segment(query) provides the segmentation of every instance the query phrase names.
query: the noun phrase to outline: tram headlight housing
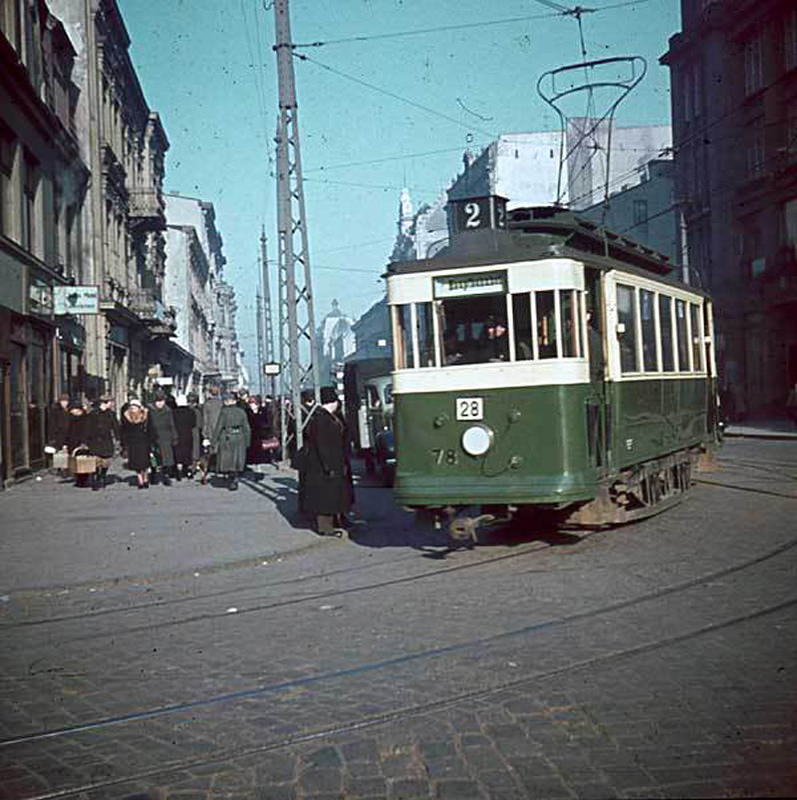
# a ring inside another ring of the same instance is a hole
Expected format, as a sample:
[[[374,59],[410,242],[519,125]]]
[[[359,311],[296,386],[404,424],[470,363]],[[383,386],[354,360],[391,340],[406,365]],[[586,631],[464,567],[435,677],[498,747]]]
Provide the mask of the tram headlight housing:
[[[476,457],[486,454],[492,445],[493,441],[493,431],[485,425],[474,425],[467,428],[463,433],[461,439],[461,445],[464,451],[471,456]]]

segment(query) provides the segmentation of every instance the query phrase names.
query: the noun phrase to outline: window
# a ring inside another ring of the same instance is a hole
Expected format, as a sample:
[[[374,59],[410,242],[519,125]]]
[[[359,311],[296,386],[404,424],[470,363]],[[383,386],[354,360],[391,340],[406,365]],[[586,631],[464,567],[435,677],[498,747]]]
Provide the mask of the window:
[[[513,320],[515,343],[515,354],[516,360],[528,360],[533,358],[532,344],[531,299],[530,292],[512,295],[513,313]]]
[[[580,355],[581,348],[578,306],[578,293],[573,290],[559,290],[560,300],[562,336],[562,357],[576,357]]]
[[[702,340],[700,318],[700,307],[696,304],[690,302],[690,319],[692,342],[692,361],[694,371],[698,371],[702,372],[704,368],[703,363],[703,358],[704,352]]]
[[[670,297],[659,295],[659,317],[661,337],[662,370],[665,372],[671,372],[675,370],[674,358],[673,341],[672,308],[672,300]]]
[[[765,148],[764,125],[763,117],[760,117],[751,125],[745,130],[745,152],[747,175],[751,178],[761,175],[765,169]]]
[[[617,302],[618,324],[617,332],[620,348],[621,373],[637,372],[636,319],[635,291],[632,287],[617,285]]]
[[[646,199],[638,199],[633,201],[633,220],[634,226],[645,225],[647,224],[648,216],[648,203]]]
[[[642,343],[643,359],[643,370],[647,372],[658,372],[658,362],[656,350],[655,296],[652,291],[640,289],[640,308]]]
[[[749,95],[757,91],[763,86],[764,80],[764,38],[763,33],[759,33],[743,44],[744,55],[745,95]]]
[[[0,0],[0,32],[2,32],[13,48],[18,52],[20,48],[20,20],[18,12],[19,5],[18,0]]]
[[[12,197],[12,186],[14,155],[15,143],[11,132],[0,124],[0,233],[10,236],[12,229],[12,210],[13,206]]]
[[[535,293],[537,325],[537,338],[539,358],[557,358],[557,331],[555,297],[554,291],[539,291]]]
[[[419,367],[435,367],[434,342],[434,333],[432,303],[426,302],[416,304],[416,318],[419,352]]]
[[[447,298],[440,301],[441,315],[440,325],[442,337],[442,365],[470,364],[509,360],[509,342],[507,318],[507,297],[503,292],[499,294],[458,298]]]
[[[677,343],[678,363],[678,371],[682,372],[686,372],[690,371],[689,356],[689,344],[686,311],[686,303],[682,300],[675,300],[676,318]]]
[[[797,67],[797,9],[792,9],[787,15],[784,21],[784,61],[786,70],[790,70]]]
[[[39,178],[38,163],[33,156],[26,151],[23,155],[23,166],[21,186],[22,190],[22,228],[21,245],[31,253],[35,252],[37,235],[36,216],[36,202]]]
[[[395,366],[397,370],[414,367],[414,362],[412,342],[411,313],[411,304],[394,306],[394,340],[396,344],[395,351]]]

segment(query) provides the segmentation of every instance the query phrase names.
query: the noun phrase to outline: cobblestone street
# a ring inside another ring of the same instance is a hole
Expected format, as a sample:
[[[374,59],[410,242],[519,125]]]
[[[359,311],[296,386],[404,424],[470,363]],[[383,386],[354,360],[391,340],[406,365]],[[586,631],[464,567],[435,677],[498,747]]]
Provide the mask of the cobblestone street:
[[[416,526],[412,515],[394,507],[390,490],[360,482],[357,521],[347,541],[320,539],[296,521],[294,473],[275,470],[246,479],[237,493],[187,482],[140,492],[119,480],[103,492],[80,491],[50,475],[0,493],[0,631],[0,800],[27,798],[264,798],[577,798],[794,796],[797,792],[797,527],[797,443],[736,439],[725,442],[719,471],[701,474],[694,492],[680,505],[646,521],[588,535],[516,525],[494,531],[475,551],[448,551],[442,533]]]

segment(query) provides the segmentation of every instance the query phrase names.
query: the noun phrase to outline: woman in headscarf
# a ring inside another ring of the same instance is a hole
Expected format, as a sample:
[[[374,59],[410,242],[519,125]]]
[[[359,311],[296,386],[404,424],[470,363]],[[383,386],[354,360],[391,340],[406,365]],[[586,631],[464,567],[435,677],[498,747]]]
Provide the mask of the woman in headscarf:
[[[114,440],[119,438],[119,427],[115,415],[111,409],[110,397],[104,396],[94,403],[94,409],[88,416],[88,444],[90,451],[97,459],[97,471],[93,474],[92,489],[97,490],[105,488],[109,462],[114,454]]]
[[[137,482],[139,490],[149,488],[147,473],[150,463],[150,456],[152,444],[152,436],[149,423],[149,410],[143,406],[138,399],[128,399],[125,410],[122,415],[120,435],[123,446],[127,453],[129,468],[137,472]]]
[[[238,475],[244,470],[246,462],[246,453],[251,437],[251,432],[246,412],[236,402],[236,397],[232,394],[225,394],[223,398],[223,405],[217,421],[211,445],[216,453],[216,472],[227,474],[229,482],[228,486],[229,490],[237,490]]]
[[[85,412],[84,403],[78,399],[73,399],[69,404],[69,421],[67,433],[67,447],[70,455],[75,455],[75,451],[80,448],[88,450],[89,438],[89,422]],[[84,487],[88,486],[89,473],[78,473],[75,478],[75,486]]]

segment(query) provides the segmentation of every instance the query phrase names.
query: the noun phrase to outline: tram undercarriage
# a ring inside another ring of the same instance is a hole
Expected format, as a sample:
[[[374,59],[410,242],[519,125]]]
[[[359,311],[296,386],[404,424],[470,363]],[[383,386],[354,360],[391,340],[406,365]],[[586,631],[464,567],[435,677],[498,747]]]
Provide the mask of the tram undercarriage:
[[[479,543],[479,533],[497,525],[506,523],[514,518],[525,517],[537,521],[543,519],[560,527],[590,529],[627,523],[657,514],[681,501],[693,486],[695,472],[713,470],[713,454],[698,446],[635,465],[605,478],[599,481],[594,499],[584,502],[559,505],[482,505],[478,514],[467,513],[474,507],[467,508],[450,506],[444,508],[419,510],[419,514],[430,519],[439,530],[446,524],[448,534],[453,544],[461,547],[472,547]]]

